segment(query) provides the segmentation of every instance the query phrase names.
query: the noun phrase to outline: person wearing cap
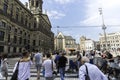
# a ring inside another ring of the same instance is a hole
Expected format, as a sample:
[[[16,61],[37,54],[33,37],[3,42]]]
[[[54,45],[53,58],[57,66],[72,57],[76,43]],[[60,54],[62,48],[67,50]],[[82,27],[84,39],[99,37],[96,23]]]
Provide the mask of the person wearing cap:
[[[87,65],[88,73],[90,80],[108,80],[106,76],[101,72],[97,66],[89,63],[89,59],[88,58],[84,56],[85,57],[82,57],[81,61],[82,65],[79,69],[79,80],[85,80],[85,75],[87,74],[86,67]]]

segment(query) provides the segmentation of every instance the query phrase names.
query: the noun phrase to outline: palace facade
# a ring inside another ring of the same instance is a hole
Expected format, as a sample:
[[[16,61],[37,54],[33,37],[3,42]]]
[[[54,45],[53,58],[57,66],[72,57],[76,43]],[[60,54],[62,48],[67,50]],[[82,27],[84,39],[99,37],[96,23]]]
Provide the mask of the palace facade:
[[[29,0],[29,2],[24,5],[18,0],[0,0],[0,52],[4,53],[15,54],[15,55],[22,52],[25,49],[29,49],[31,52],[33,49],[37,49],[41,51],[50,51],[54,50],[54,34],[51,30],[52,27],[48,17],[47,15],[42,13],[42,7],[43,1],[41,0]],[[28,5],[29,4],[29,7]]]

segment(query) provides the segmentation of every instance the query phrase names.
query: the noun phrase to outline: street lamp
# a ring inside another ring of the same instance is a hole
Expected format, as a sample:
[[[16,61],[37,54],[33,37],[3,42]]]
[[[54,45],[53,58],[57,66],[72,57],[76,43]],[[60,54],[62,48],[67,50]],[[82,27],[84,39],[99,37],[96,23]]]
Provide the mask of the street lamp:
[[[57,26],[57,35],[59,32],[59,28],[61,27]]]
[[[102,10],[102,8],[99,8],[100,15],[102,16],[102,29],[104,33],[105,46],[105,49],[109,49],[107,47],[107,42],[106,31],[105,31],[107,27],[105,26],[104,22],[104,18]]]

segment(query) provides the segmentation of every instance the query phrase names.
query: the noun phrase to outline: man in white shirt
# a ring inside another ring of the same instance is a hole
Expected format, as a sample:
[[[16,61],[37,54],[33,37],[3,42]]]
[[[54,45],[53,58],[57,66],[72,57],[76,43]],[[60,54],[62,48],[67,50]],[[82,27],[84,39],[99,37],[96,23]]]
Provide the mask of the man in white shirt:
[[[88,70],[88,74],[90,78],[90,80],[108,80],[106,76],[100,71],[98,67],[94,65],[89,63],[89,59],[86,57],[82,57],[81,61],[83,65],[79,68],[79,80],[85,80],[85,75],[87,74],[85,64],[87,66]]]
[[[54,67],[55,69],[55,64],[54,60],[51,59],[51,55],[49,53],[45,55],[48,55],[46,57],[48,58],[43,62],[42,66],[44,67],[45,71],[45,76],[46,80],[53,80],[53,73],[52,75],[53,71]]]

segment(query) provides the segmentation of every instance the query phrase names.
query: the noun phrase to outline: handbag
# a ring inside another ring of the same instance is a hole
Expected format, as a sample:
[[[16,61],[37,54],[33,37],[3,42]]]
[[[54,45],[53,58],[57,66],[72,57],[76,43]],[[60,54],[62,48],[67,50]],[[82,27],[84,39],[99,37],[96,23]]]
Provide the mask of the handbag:
[[[18,61],[17,66],[14,72],[13,73],[13,74],[10,80],[18,80],[18,75],[19,63],[21,61]]]
[[[51,60],[52,65],[52,69],[53,73],[52,71],[53,76],[53,80],[55,79],[55,75],[57,75],[57,73],[58,72],[54,71],[53,66],[53,60]]]
[[[88,69],[86,65],[85,64],[86,70],[85,80],[90,80],[90,78],[88,74]]]

